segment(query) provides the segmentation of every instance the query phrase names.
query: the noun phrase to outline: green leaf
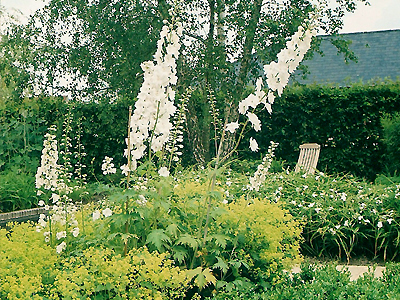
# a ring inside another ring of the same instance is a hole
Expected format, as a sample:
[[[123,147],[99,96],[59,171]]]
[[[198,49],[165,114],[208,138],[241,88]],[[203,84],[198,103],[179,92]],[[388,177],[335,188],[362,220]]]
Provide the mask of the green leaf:
[[[150,244],[149,243],[153,244],[156,248],[157,250],[162,251],[165,246],[166,245],[171,243],[171,241],[169,237],[165,234],[163,229],[156,229],[152,231],[151,231],[149,235],[147,237],[146,244]]]
[[[227,240],[229,240],[229,237],[225,235],[219,234],[214,234],[216,235],[212,235],[212,239],[214,239],[216,244],[222,248],[225,249],[227,244]]]
[[[223,273],[225,273],[229,270],[229,266],[227,264],[222,258],[218,257],[216,257],[217,259],[217,264],[216,262],[213,266],[213,268],[217,268],[222,270]]]
[[[187,271],[187,274],[190,279],[191,279],[200,274],[201,274],[202,270],[202,267],[198,267],[195,269],[191,269]]]
[[[188,253],[186,249],[180,246],[175,246],[172,251],[173,252],[173,256],[174,260],[175,260],[180,264],[184,263],[185,258],[187,257]]]
[[[170,226],[169,224],[165,230],[166,234],[167,232],[169,236],[172,236],[176,238],[178,234],[179,231],[178,226],[177,224],[170,224]]]
[[[198,247],[199,243],[198,239],[195,238],[188,234],[185,234],[181,235],[177,242],[177,244],[187,245],[193,249],[195,249]]]
[[[202,270],[202,267],[197,267],[196,269],[188,270],[187,273],[190,279],[191,278],[195,278],[195,282],[197,286],[201,289],[202,289],[211,283],[214,284],[216,283],[216,279],[214,275],[211,273],[209,268]]]

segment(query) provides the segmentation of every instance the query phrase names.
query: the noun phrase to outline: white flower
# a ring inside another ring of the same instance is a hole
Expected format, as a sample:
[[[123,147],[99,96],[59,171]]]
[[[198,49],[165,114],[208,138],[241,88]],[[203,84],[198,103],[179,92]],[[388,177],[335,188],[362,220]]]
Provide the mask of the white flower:
[[[158,172],[160,176],[164,177],[168,177],[169,176],[169,172],[167,168],[165,167],[161,167]]]
[[[394,219],[391,218],[387,219],[388,224],[391,224],[393,220]]]
[[[64,240],[63,242],[59,244],[56,248],[56,252],[59,253],[60,253],[66,248],[66,244]]]
[[[42,200],[41,199],[38,203],[39,206],[44,206],[45,204],[46,203]]]
[[[113,212],[112,211],[110,208],[107,208],[102,211],[102,212],[105,217],[107,217],[111,216]]]
[[[261,185],[265,180],[272,162],[274,155],[275,148],[279,145],[278,144],[271,141],[271,145],[269,146],[268,151],[264,158],[263,159],[262,163],[258,166],[257,170],[254,174],[254,176],[249,179],[250,183],[249,188],[251,190],[259,191],[259,189]],[[251,141],[252,137],[250,140],[250,144],[252,142]]]
[[[49,132],[45,134],[45,138],[43,144],[43,148],[41,158],[41,165],[38,167],[36,175],[36,188],[43,188],[47,190],[56,190],[58,185],[58,178],[60,166],[57,164],[58,158],[58,152],[56,135],[49,133],[56,130],[55,126],[49,127]]]
[[[43,233],[43,234],[45,238],[45,241],[46,243],[50,241],[50,232],[48,231],[46,232]]]
[[[230,132],[233,133],[234,133],[239,126],[238,122],[236,121],[237,122],[232,122],[226,125],[226,126],[225,130]]]
[[[45,220],[46,219],[46,215],[44,214],[40,214],[39,218],[38,223],[41,227],[46,227],[47,223]]]
[[[93,220],[94,221],[95,221],[101,217],[101,215],[100,211],[96,210],[97,211],[94,211],[92,216]]]
[[[250,147],[249,145],[250,149],[254,152],[257,152],[259,148],[258,149],[258,144],[256,140],[254,138],[250,137]]]
[[[60,196],[57,194],[53,193],[51,198],[52,198],[53,203],[56,203],[60,200]]]
[[[247,116],[249,120],[252,124],[252,128],[253,127],[255,131],[260,131],[261,129],[261,123],[257,116],[253,113],[249,112],[248,111]]]
[[[264,71],[267,78],[267,82],[268,86],[272,91],[276,91],[281,96],[284,87],[287,85],[290,74],[293,73],[303,58],[310,46],[312,36],[316,34],[314,30],[309,30],[305,31],[303,27],[299,26],[298,30],[286,44],[286,48],[282,49],[280,53],[277,55],[278,59],[278,62],[272,62],[268,65],[264,65]]]
[[[173,126],[169,118],[174,115],[176,111],[174,103],[175,93],[171,87],[177,83],[176,68],[176,61],[179,55],[179,33],[183,31],[178,27],[175,33],[171,26],[164,25],[160,33],[160,38],[157,43],[157,51],[153,57],[153,61],[142,62],[141,67],[144,72],[144,80],[139,92],[133,113],[131,117],[129,146],[127,138],[126,143],[131,152],[131,157],[138,161],[144,155],[146,150],[156,152],[160,151],[170,138],[170,132]],[[149,150],[145,141],[152,135],[153,136]],[[129,150],[125,150],[126,157]],[[123,171],[127,172],[125,167]]]
[[[79,235],[79,231],[80,231],[78,227],[76,227],[72,230],[72,234],[75,238],[76,237]]]
[[[66,231],[60,231],[62,232],[58,232],[56,233],[56,237],[59,241],[59,239],[67,237],[66,236]]]
[[[139,199],[135,201],[140,205],[142,205],[142,206],[146,204],[147,202],[146,198],[142,195],[139,195],[138,197]]]
[[[114,167],[114,163],[111,161],[114,159],[107,156],[105,156],[101,167],[104,175],[111,174],[115,174],[116,172],[116,168]]]
[[[128,175],[129,171],[129,166],[126,164],[125,164],[120,167],[123,175],[126,176]]]
[[[383,224],[380,220],[377,224],[378,229],[379,228],[382,228],[383,226]]]

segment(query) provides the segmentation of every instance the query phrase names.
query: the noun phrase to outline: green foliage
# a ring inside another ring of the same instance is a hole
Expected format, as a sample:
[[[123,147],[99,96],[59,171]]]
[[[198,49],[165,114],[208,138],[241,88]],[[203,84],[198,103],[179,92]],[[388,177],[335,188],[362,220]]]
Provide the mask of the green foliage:
[[[112,250],[90,248],[83,251],[81,255],[63,259],[60,267],[56,272],[57,275],[51,288],[49,288],[50,299],[82,298],[95,299],[178,299],[182,297],[189,286],[188,282],[188,278],[185,272],[173,266],[172,261],[168,259],[165,254],[149,253],[145,248],[132,251],[126,256],[115,255]]]
[[[44,243],[43,236],[35,231],[33,226],[28,224],[22,224],[18,225],[12,224],[10,226],[11,233],[4,229],[0,229],[0,299],[43,299],[37,295],[43,290],[43,283],[52,277],[52,271],[57,261],[57,257],[54,254],[54,250]]]
[[[4,98],[0,100],[0,130],[1,134],[0,143],[0,170],[10,169],[17,173],[20,172],[35,172],[39,162],[43,138],[43,133],[46,128],[44,119],[39,114],[39,107],[34,99],[25,99],[20,103]]]
[[[353,257],[362,255],[375,259],[393,259],[397,257],[400,240],[400,233],[399,226],[400,218],[398,200],[399,186],[395,184],[388,186],[379,186],[357,180],[351,177],[327,176],[322,174],[306,176],[294,173],[281,173],[269,177],[259,192],[264,193],[268,199],[282,203],[290,212],[293,216],[304,223],[302,250],[304,254],[315,256],[323,256],[344,258],[348,260]]]
[[[240,289],[252,285],[260,289],[265,288],[277,280],[284,269],[290,268],[293,264],[299,261],[299,238],[301,230],[298,222],[294,220],[288,212],[281,209],[277,204],[255,199],[247,200],[243,197],[235,199],[229,204],[225,204],[223,190],[218,182],[214,191],[209,191],[210,177],[208,170],[198,172],[187,171],[177,176],[173,181],[166,179],[150,181],[145,184],[140,178],[134,181],[131,190],[115,192],[109,197],[114,213],[106,222],[106,226],[99,224],[98,230],[106,229],[108,236],[107,245],[123,253],[125,247],[129,249],[145,246],[151,251],[166,253],[175,260],[176,264],[189,271],[195,285],[201,290],[201,294],[205,295],[213,289],[222,290]]]
[[[382,119],[382,123],[384,131],[384,137],[383,141],[386,148],[384,155],[384,167],[383,171],[389,175],[396,176],[400,170],[400,155],[399,151],[400,147],[400,115],[397,113]]]
[[[25,173],[18,173],[11,171],[5,172],[0,172],[0,212],[7,212],[24,209],[28,209],[36,206],[38,201],[36,193],[35,182],[35,177],[31,174]]]
[[[111,99],[116,95],[121,96],[135,97],[139,89],[141,81],[140,76],[141,72],[140,65],[143,61],[150,59],[155,50],[161,24],[161,17],[157,13],[159,7],[129,0],[124,0],[113,3],[103,0],[90,3],[86,0],[66,2],[57,0],[50,1],[45,8],[37,11],[34,16],[29,19],[29,23],[23,26],[12,26],[3,42],[3,47],[9,50],[3,60],[14,68],[13,73],[20,73],[19,77],[24,76],[24,86],[28,86],[32,90],[39,88],[41,94],[48,95],[49,93],[58,95],[68,93],[98,100],[102,98]],[[68,77],[81,79],[88,84],[82,86],[73,81],[62,87],[58,82],[62,78]],[[13,64],[14,60],[18,60],[18,64]],[[31,72],[26,74],[27,68]]]
[[[373,181],[375,176],[385,170],[383,156],[385,152],[384,131],[381,122],[381,118],[386,115],[391,115],[400,111],[399,99],[400,87],[399,82],[378,82],[370,85],[355,84],[349,87],[317,86],[292,87],[287,90],[282,97],[276,100],[273,108],[274,112],[271,116],[266,112],[260,112],[259,116],[263,124],[262,131],[258,134],[252,134],[259,142],[260,151],[265,153],[271,140],[280,143],[275,155],[293,167],[298,159],[299,146],[304,143],[314,142],[321,145],[321,151],[318,163],[318,169],[330,174],[347,173]],[[244,144],[242,149],[247,149],[248,145]]]
[[[14,101],[11,96],[5,93],[0,96],[0,212],[6,212],[34,207],[37,203],[37,199],[34,181],[35,181],[34,175],[39,164],[43,141],[43,134],[46,129],[46,121],[39,115],[40,109],[38,103],[33,99],[24,98],[19,101]]]
[[[173,261],[169,260],[166,254],[151,253],[145,248],[133,250],[125,258],[115,254],[112,250],[100,248],[88,248],[77,254],[64,257],[56,254],[54,250],[44,243],[43,237],[30,223],[10,226],[10,232],[0,228],[0,297],[5,300],[18,299],[138,299],[181,299],[189,286],[189,278],[184,270],[181,270],[173,265]]]
[[[267,291],[262,293],[255,293],[252,291],[242,292],[220,293],[212,299],[223,299],[278,300],[322,299],[326,300],[343,299],[354,299],[352,300],[364,299],[393,300],[398,299],[399,291],[398,287],[399,273],[399,264],[388,265],[387,270],[384,274],[383,278],[375,278],[372,272],[366,273],[355,281],[350,281],[350,272],[346,269],[338,271],[334,265],[321,265],[319,266],[304,264],[299,274],[288,274],[284,280],[277,284]]]

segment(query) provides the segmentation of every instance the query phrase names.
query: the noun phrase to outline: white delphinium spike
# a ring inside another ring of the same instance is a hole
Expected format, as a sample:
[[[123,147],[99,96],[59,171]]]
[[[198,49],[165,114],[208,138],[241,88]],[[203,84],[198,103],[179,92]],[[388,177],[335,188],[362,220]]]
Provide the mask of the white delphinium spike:
[[[265,180],[272,163],[274,155],[274,152],[276,148],[279,144],[272,141],[271,142],[267,153],[264,157],[262,162],[258,167],[253,177],[250,178],[250,182],[249,189],[252,190],[259,191],[259,189],[262,184]]]
[[[44,146],[42,151],[41,164],[37,171],[36,178],[36,187],[39,189],[51,190],[52,194],[49,200],[52,204],[51,206],[46,204],[42,199],[39,203],[40,206],[44,206],[50,212],[47,214],[41,214],[38,222],[37,229],[39,232],[46,227],[48,222],[53,225],[60,224],[62,227],[67,226],[73,227],[71,234],[76,237],[79,233],[78,223],[75,216],[78,209],[71,199],[68,195],[74,190],[71,184],[72,175],[69,169],[70,161],[64,157],[64,167],[58,164],[59,155],[55,133],[57,129],[56,126],[51,126],[49,132],[45,135]],[[67,136],[67,131],[64,127],[63,140],[64,151],[59,152],[65,156],[72,155],[68,152],[71,147],[70,140]],[[64,230],[59,232],[55,235],[58,240],[66,238],[68,233]],[[58,254],[66,248],[66,244],[64,241],[56,247]],[[47,230],[44,234],[46,242],[49,242],[51,234]],[[70,124],[71,119],[69,117],[67,125]]]
[[[160,151],[169,139],[170,131],[173,127],[170,121],[170,117],[175,113],[176,109],[174,105],[175,93],[171,87],[177,83],[176,68],[176,59],[178,58],[180,46],[179,41],[179,35],[182,31],[180,23],[176,23],[178,29],[174,31],[173,26],[163,26],[160,35],[160,39],[157,44],[157,50],[152,61],[147,61],[141,64],[141,67],[144,72],[144,80],[137,98],[134,111],[131,118],[130,131],[130,139],[131,145],[127,146],[131,151],[131,158],[134,166],[136,161],[143,157],[146,150],[155,152]],[[150,142],[149,148],[146,144],[146,141]],[[124,155],[127,156],[127,150]],[[127,168],[122,167],[124,171]]]
[[[310,47],[312,38],[316,33],[314,30],[310,29],[304,30],[303,26],[299,26],[298,30],[286,44],[286,48],[282,49],[278,56],[278,62],[272,62],[268,65],[264,65],[264,71],[266,75],[268,87],[273,91],[276,91],[280,96],[282,93],[284,88],[288,83],[290,75],[294,72],[303,59],[305,54]]]
[[[114,167],[114,163],[111,161],[114,159],[107,156],[105,156],[105,157],[102,164],[101,168],[104,175],[111,174],[115,174],[116,172],[116,168]]]
[[[58,183],[58,179],[60,167],[57,163],[58,159],[58,150],[56,137],[55,132],[57,130],[56,126],[51,126],[48,133],[45,134],[45,136],[41,158],[41,165],[38,167],[36,175],[36,188],[39,189],[44,188],[42,189],[54,191],[57,190]]]
[[[280,53],[277,55],[278,61],[274,61],[264,66],[264,71],[269,90],[267,94],[262,90],[263,86],[262,77],[259,77],[256,82],[255,92],[250,95],[239,103],[239,113],[245,115],[251,106],[254,110],[260,103],[265,105],[264,106],[271,115],[272,111],[272,105],[275,99],[274,91],[280,96],[282,94],[283,90],[288,83],[290,75],[293,73],[303,59],[305,54],[310,47],[312,37],[317,33],[311,29],[304,30],[303,26],[299,26],[298,30],[286,44],[286,48],[282,49]],[[249,121],[253,123],[251,119],[252,115],[247,114]]]

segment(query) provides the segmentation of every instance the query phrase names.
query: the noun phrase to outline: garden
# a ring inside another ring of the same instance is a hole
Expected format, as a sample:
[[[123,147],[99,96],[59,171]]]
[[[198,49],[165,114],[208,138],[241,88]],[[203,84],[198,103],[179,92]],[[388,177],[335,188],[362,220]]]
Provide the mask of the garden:
[[[263,7],[263,1],[148,1],[51,1],[46,10],[38,11],[27,25],[10,26],[1,43],[4,55],[0,61],[1,80],[0,111],[0,214],[39,207],[44,209],[36,221],[10,222],[0,229],[0,299],[400,299],[400,188],[398,147],[400,82],[384,81],[341,88],[334,86],[287,86],[291,76],[318,43],[317,30],[322,27],[333,33],[341,26],[335,21],[343,10],[354,10],[353,1],[339,1],[336,13],[325,6],[314,6],[308,1],[295,1]],[[322,147],[317,171],[312,173],[294,171],[300,143],[317,141]],[[375,278],[372,271],[352,282],[348,270],[336,271],[336,263],[352,263],[358,259],[387,266],[382,278]],[[72,78],[87,81],[63,86],[57,80],[64,70]],[[205,22],[211,29],[205,36],[197,36]],[[231,62],[239,48],[240,65]],[[75,32],[67,43],[60,36]],[[237,35],[231,41],[225,35],[231,30]],[[259,52],[258,60],[252,60],[252,49]],[[297,264],[302,271],[295,275],[291,271]]]

